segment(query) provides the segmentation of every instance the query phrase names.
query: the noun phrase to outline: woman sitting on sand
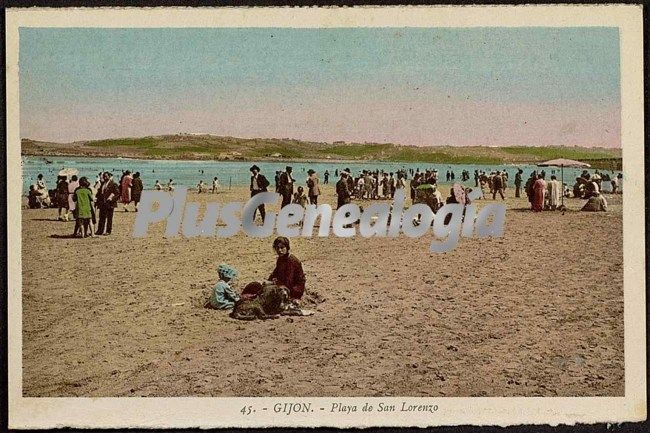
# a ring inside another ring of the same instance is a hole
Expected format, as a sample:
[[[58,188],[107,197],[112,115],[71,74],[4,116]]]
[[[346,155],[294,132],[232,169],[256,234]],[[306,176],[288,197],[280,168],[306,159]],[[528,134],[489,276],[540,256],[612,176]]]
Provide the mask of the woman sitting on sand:
[[[30,187],[28,197],[28,207],[31,209],[39,209],[43,207],[40,199],[40,195],[36,185],[32,184]]]
[[[588,200],[581,210],[582,211],[596,212],[601,211],[607,211],[607,207],[608,205],[606,200],[602,194],[598,193],[596,195],[592,195]]]
[[[275,239],[273,243],[273,248],[278,256],[275,269],[271,274],[268,279],[278,285],[288,287],[291,300],[298,300],[303,296],[306,281],[301,262],[294,255],[289,253],[290,249],[290,244],[287,238],[282,236]]]
[[[237,271],[229,265],[223,263],[218,266],[217,270],[219,278],[205,307],[222,310],[229,309],[234,307],[236,301],[240,300],[240,297],[231,286],[234,279],[237,275]]]

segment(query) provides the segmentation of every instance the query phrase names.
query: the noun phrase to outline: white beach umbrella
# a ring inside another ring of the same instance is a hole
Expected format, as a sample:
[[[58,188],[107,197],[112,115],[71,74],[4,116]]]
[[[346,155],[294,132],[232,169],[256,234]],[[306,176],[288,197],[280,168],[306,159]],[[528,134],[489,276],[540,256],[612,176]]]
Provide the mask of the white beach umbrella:
[[[562,186],[561,201],[563,206],[564,193],[563,172],[563,167],[580,168],[588,168],[592,165],[579,161],[575,160],[560,158],[543,162],[536,165],[546,167],[550,166],[561,167],[561,182]]]
[[[554,166],[561,167],[582,168],[587,168],[591,167],[591,165],[580,161],[568,159],[561,158],[555,159],[536,164],[539,166]]]
[[[65,176],[69,178],[70,177],[78,174],[78,170],[74,168],[64,168],[60,170],[58,174],[60,176]]]

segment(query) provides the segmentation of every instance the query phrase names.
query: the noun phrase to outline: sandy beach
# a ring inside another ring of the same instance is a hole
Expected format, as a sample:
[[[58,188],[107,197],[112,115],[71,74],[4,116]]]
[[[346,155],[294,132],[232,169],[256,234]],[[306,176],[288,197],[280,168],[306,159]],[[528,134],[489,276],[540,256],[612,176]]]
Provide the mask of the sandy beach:
[[[239,269],[238,287],[267,277],[276,263],[270,238],[258,239],[239,234],[232,238],[163,238],[164,224],[152,225],[149,237],[137,239],[131,235],[136,214],[117,208],[112,235],[85,239],[69,239],[74,223],[57,222],[57,209],[22,210],[23,394],[28,397],[89,396],[502,396],[624,396],[622,196],[605,195],[611,208],[607,213],[576,212],[585,201],[567,198],[568,212],[530,213],[526,198],[514,199],[509,187],[505,232],[503,238],[463,238],[455,250],[442,254],[430,253],[431,232],[420,238],[292,238],[292,252],[303,262],[308,284],[303,306],[316,311],[313,316],[249,322],[232,320],[226,312],[200,308],[205,296],[217,280],[216,266],[224,261]],[[249,194],[244,187],[214,195],[191,193],[190,201],[246,201]],[[334,185],[324,185],[321,200],[335,205]]]

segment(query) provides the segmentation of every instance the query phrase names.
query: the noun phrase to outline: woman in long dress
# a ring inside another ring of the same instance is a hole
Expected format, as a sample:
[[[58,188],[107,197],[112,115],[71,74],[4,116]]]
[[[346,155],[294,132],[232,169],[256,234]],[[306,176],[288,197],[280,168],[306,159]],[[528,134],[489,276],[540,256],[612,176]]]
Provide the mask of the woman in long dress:
[[[125,207],[131,202],[131,190],[132,182],[133,178],[129,170],[127,170],[122,180],[120,185],[121,189],[121,196],[120,200],[124,205],[125,212],[129,210]]]
[[[58,219],[62,221],[68,221],[69,206],[68,199],[68,187],[67,176],[63,176],[59,175],[57,179],[56,193],[55,197],[58,208]]]
[[[143,184],[139,172],[136,172],[133,177],[131,189],[131,199],[135,204],[135,211],[138,212],[138,206],[141,196],[143,189]]]
[[[532,210],[536,212],[543,211],[544,205],[544,200],[546,188],[546,183],[543,177],[539,175],[539,178],[534,182],[533,187],[533,193]]]

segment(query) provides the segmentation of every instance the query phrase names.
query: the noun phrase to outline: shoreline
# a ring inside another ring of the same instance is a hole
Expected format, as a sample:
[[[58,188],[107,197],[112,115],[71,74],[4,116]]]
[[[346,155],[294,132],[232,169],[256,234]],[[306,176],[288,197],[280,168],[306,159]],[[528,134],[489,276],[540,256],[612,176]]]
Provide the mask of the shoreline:
[[[288,162],[311,163],[349,163],[353,164],[366,163],[407,164],[462,165],[505,165],[509,166],[528,165],[535,165],[542,160],[512,160],[489,164],[481,161],[459,163],[446,161],[440,162],[432,162],[419,160],[407,161],[384,159],[375,159],[369,158],[365,159],[303,158],[286,158],[260,157],[253,158],[247,157],[223,158],[207,157],[190,157],[183,155],[165,157],[146,155],[127,155],[99,153],[95,154],[83,152],[79,153],[65,152],[21,152],[21,157],[42,157],[46,159],[50,157],[59,158],[64,157],[87,158],[107,158],[152,161],[181,161],[204,162],[275,162],[279,163]],[[618,171],[622,170],[622,158],[601,159],[585,160],[592,164],[591,169],[598,169]],[[607,166],[608,163],[614,163],[616,167]],[[602,160],[602,164],[597,163]]]

